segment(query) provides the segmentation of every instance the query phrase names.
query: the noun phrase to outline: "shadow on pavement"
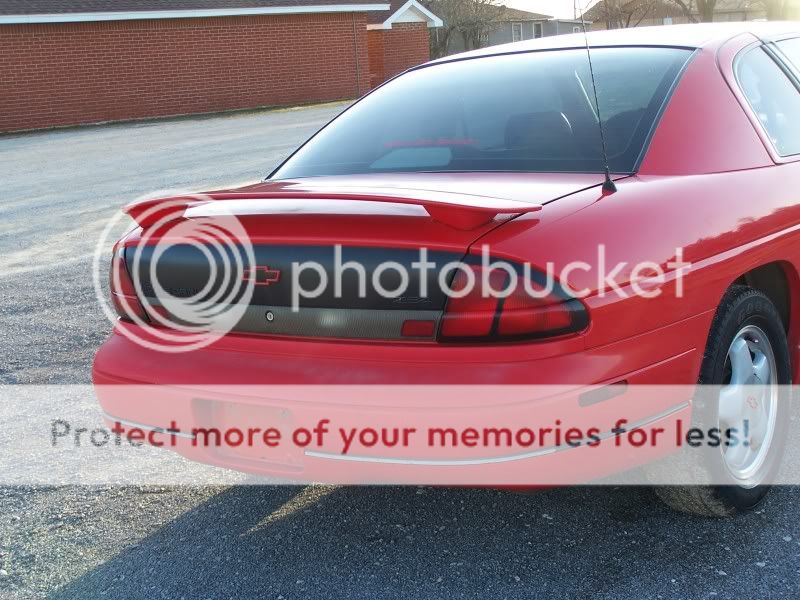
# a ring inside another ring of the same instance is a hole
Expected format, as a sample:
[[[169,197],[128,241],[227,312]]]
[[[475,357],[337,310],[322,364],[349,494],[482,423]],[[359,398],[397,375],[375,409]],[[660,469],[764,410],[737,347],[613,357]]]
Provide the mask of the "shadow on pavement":
[[[98,597],[125,598],[385,597],[396,596],[428,597],[529,596],[533,592],[568,595],[671,594],[683,570],[698,567],[688,536],[703,538],[695,550],[711,565],[727,556],[719,537],[721,528],[736,531],[724,522],[672,515],[646,488],[575,488],[526,493],[489,490],[395,487],[351,488],[234,487],[226,489],[49,597],[58,599]]]

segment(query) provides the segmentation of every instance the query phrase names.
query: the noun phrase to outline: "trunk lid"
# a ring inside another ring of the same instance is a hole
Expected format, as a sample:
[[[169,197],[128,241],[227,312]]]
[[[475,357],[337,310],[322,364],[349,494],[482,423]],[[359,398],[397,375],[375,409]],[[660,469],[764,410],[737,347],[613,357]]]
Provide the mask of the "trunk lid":
[[[445,273],[448,264],[461,261],[471,245],[488,232],[519,215],[531,212],[544,217],[543,204],[602,183],[603,175],[423,174],[350,177],[324,177],[293,181],[267,182],[233,190],[222,190],[174,201],[170,209],[160,210],[158,200],[129,207],[128,212],[144,226],[143,237],[126,242],[125,261],[139,283],[146,303],[169,314],[163,295],[213,302],[216,295],[238,302],[244,298],[248,308],[232,328],[236,331],[280,335],[366,339],[434,339],[447,298],[441,285],[449,286],[452,274]],[[173,235],[170,222],[157,228],[145,215],[149,212],[165,221],[205,223],[234,217],[243,229],[245,242],[253,248],[241,279],[225,280],[240,246],[236,241],[210,253]],[[251,292],[244,296],[233,288],[252,282]],[[327,286],[314,296],[297,293],[315,291],[327,276]],[[423,270],[414,266],[424,259],[435,265]],[[357,268],[341,268],[349,263],[363,266],[363,273]],[[381,291],[402,289],[402,293],[387,295]]]

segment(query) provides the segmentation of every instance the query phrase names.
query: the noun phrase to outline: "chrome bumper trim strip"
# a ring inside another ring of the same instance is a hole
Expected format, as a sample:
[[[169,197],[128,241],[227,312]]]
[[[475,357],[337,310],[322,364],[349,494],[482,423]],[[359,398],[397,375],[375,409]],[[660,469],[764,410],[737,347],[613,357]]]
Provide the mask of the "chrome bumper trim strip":
[[[355,455],[346,455],[310,450],[305,450],[305,456],[319,459],[381,464],[393,464],[423,466],[468,466],[503,463],[527,459],[547,455],[580,447],[576,446],[563,445],[524,453],[503,456],[474,459],[455,459],[451,460],[435,459],[419,459]],[[627,424],[626,432],[638,429],[682,410],[690,405],[688,400],[659,413],[636,422]],[[619,435],[611,430],[599,435],[600,441]]]
[[[109,420],[120,423],[120,424],[141,429],[147,431],[152,431],[166,435],[172,435],[174,436],[193,440],[196,436],[192,433],[187,433],[175,430],[171,430],[157,426],[150,425],[124,419],[113,416],[103,411],[103,416]]]

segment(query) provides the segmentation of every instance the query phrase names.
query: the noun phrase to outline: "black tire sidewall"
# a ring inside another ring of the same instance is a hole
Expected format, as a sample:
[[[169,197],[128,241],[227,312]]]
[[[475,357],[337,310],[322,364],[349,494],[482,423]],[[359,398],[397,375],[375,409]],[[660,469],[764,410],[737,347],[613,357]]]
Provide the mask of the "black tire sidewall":
[[[790,399],[791,367],[787,338],[782,321],[774,305],[762,292],[742,286],[735,286],[727,292],[713,321],[699,380],[699,384],[722,385],[728,349],[734,338],[741,329],[749,325],[755,325],[765,333],[774,353],[778,382],[781,386],[776,409],[777,411],[775,428],[766,462],[761,471],[760,480],[773,480],[779,468],[786,441],[790,410],[789,403]],[[769,489],[769,485],[762,484],[747,488],[739,485],[724,465],[721,451],[717,463],[709,466],[712,471],[730,479],[731,485],[713,486],[714,495],[729,508],[736,511],[751,509],[761,501]],[[694,422],[704,428],[717,426],[719,394],[703,394],[702,389],[695,404]]]

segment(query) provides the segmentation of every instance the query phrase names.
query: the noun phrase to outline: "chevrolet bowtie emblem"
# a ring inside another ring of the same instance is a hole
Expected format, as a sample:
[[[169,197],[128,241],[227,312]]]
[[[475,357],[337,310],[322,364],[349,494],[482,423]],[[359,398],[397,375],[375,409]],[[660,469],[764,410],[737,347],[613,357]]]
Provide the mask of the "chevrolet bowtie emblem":
[[[243,280],[247,282],[252,280],[255,285],[260,285],[267,286],[279,282],[281,271],[276,269],[272,269],[268,266],[255,266],[248,270],[245,270],[243,276]]]

